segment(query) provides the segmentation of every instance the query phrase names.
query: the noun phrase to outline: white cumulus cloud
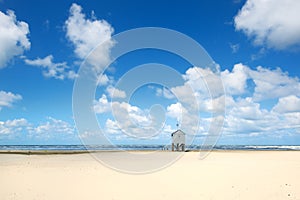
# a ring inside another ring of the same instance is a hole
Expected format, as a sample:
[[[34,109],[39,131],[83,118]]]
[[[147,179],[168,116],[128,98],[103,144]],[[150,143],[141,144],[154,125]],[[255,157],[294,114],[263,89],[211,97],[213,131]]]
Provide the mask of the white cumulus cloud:
[[[291,96],[284,97],[279,99],[278,103],[273,108],[275,112],[284,113],[296,112],[300,112],[300,98],[294,95],[289,95]]]
[[[97,85],[100,86],[104,86],[108,84],[111,80],[109,78],[106,74],[101,74],[98,76]]]
[[[246,88],[247,74],[244,69],[245,69],[245,66],[241,64],[237,64],[233,66],[232,72],[230,72],[226,69],[225,71],[221,72],[221,77],[227,94],[233,94],[231,95],[238,94],[242,94],[244,93]]]
[[[215,72],[213,71],[209,68],[203,68],[194,66],[188,69],[183,76],[183,77],[186,81],[186,82],[195,92],[199,92],[202,96],[209,96],[218,97],[223,95],[225,91],[224,90],[221,78],[219,74],[218,73],[219,71]],[[172,89],[171,91],[177,96],[177,95]]]
[[[98,71],[102,69],[111,61],[110,53],[110,49],[114,46],[114,42],[111,37],[114,31],[113,27],[105,20],[97,20],[94,15],[91,19],[87,19],[84,13],[82,13],[82,8],[80,5],[73,3],[69,11],[69,18],[65,21],[66,32],[66,36],[73,44],[75,48],[74,52],[79,57],[77,58],[83,59],[98,45],[102,43],[101,47],[96,48],[94,53],[89,56],[88,62]]]
[[[17,56],[22,55],[24,51],[30,49],[30,42],[28,38],[29,31],[29,27],[27,23],[22,21],[17,21],[16,16],[13,11],[9,10],[8,10],[6,14],[0,11],[0,53],[0,68],[2,68],[6,66],[7,62],[9,62],[13,57]]]
[[[179,121],[181,120],[184,113],[187,113],[187,110],[182,106],[183,105],[179,102],[172,104],[167,107],[167,115],[173,118],[175,118]]]
[[[254,70],[251,69],[247,67],[248,75],[253,81],[255,84],[254,92],[253,96],[254,100],[258,101],[268,99],[272,99],[289,96],[289,95],[294,94],[300,94],[300,83],[298,78],[296,77],[292,77],[286,72],[284,72],[279,68],[273,70],[259,66]]]
[[[208,135],[212,130],[216,130],[223,126],[224,137],[252,137],[256,136],[271,137],[279,137],[285,134],[290,134],[299,133],[300,123],[300,82],[297,77],[293,77],[279,68],[271,69],[260,66],[256,68],[251,68],[240,63],[233,66],[232,70],[228,69],[220,72],[213,72],[208,69],[201,69],[197,67],[190,67],[183,76],[185,82],[181,85],[172,88],[168,91],[177,98],[177,103],[170,99],[170,104],[162,106],[165,111],[164,114],[168,123],[178,121],[181,129],[185,131],[189,135],[198,134],[199,136]],[[159,123],[153,125],[156,116],[149,114],[149,110],[143,109],[125,102],[109,102],[108,99],[111,96],[103,94],[98,100],[94,102],[94,108],[97,113],[103,113],[110,114],[115,118],[106,119],[104,123],[107,133],[111,133],[115,136],[126,132],[139,137],[148,136],[155,132],[157,127],[161,127]],[[222,95],[217,95],[213,96],[209,95],[208,84],[212,84],[212,87],[216,94],[221,94],[223,88],[219,85],[221,77],[226,93]],[[155,89],[156,95],[165,97],[163,89],[159,90],[152,86],[148,86],[151,90]],[[273,101],[278,101],[276,105]],[[111,90],[115,89],[111,86]],[[225,116],[221,115],[225,112]],[[164,131],[163,127],[160,131]]]
[[[281,50],[286,49],[293,46],[300,46],[300,20],[299,22],[300,14],[300,0],[248,0],[245,4],[234,19],[235,25],[236,30],[242,31],[249,37],[254,39],[254,44],[259,45],[265,45],[270,48],[273,48]]]
[[[22,118],[18,119],[16,119],[4,121],[0,121],[0,135],[10,135],[22,133],[22,131],[26,130],[27,127],[30,126],[30,125],[26,119]]]
[[[120,127],[119,127],[117,122],[110,119],[107,119],[106,122],[105,127],[106,125],[106,129],[109,134],[117,134],[121,132],[121,131]]]
[[[145,137],[151,136],[151,134],[156,133],[163,125],[163,121],[160,121],[157,119],[155,117],[157,113],[153,113],[146,109],[141,109],[140,107],[134,106],[126,102],[116,102],[118,101],[109,102],[105,94],[103,94],[99,99],[94,101],[94,109],[95,113],[99,114],[108,113],[112,114],[114,120],[110,119],[106,119],[105,128],[106,126],[106,133],[115,134],[122,134],[127,133],[132,136]]]
[[[22,96],[18,94],[14,94],[10,92],[0,91],[0,110],[4,107],[11,107],[13,103],[17,101],[22,99]]]
[[[108,86],[106,90],[107,90],[108,93],[111,98],[125,98],[126,96],[126,92],[122,90],[116,88],[112,86]]]
[[[58,63],[54,63],[53,60],[54,59],[52,55],[49,55],[44,58],[38,58],[34,60],[26,59],[24,60],[26,64],[34,66],[41,67],[43,70],[43,75],[48,78],[53,77],[53,78],[62,80],[66,78],[73,79],[77,77],[77,75],[75,71],[68,69],[70,68],[67,64],[66,62]]]
[[[237,136],[241,135],[248,136],[262,135],[276,137],[280,134],[295,132],[299,129],[299,120],[300,102],[298,94],[300,94],[300,82],[298,78],[290,76],[287,72],[283,72],[280,68],[272,69],[260,66],[254,69],[240,63],[235,65],[232,70],[226,69],[220,73],[226,93],[226,95],[218,96],[213,96],[205,95],[208,91],[206,84],[213,84],[211,88],[216,88],[215,91],[218,91],[214,81],[218,75],[206,69],[199,69],[195,67],[188,69],[184,76],[186,81],[184,85],[170,89],[177,97],[190,95],[187,89],[189,84],[193,89],[196,98],[200,108],[199,116],[191,114],[193,109],[194,105],[190,103],[184,104],[185,112],[182,112],[182,107],[180,103],[187,103],[190,99],[181,98],[182,100],[175,104],[171,104],[167,109],[168,116],[173,116],[173,118],[177,118],[185,113],[187,113],[184,117],[188,123],[189,130],[186,132],[191,132],[192,128],[197,122],[197,118],[201,117],[200,121],[203,133],[207,132],[211,118],[206,115],[210,113],[222,113],[225,111],[226,115],[224,127],[224,136],[233,135]],[[277,105],[264,105],[267,100],[278,100]],[[202,80],[205,76],[209,81]]]
[[[75,134],[75,129],[74,125],[62,120],[53,118],[48,116],[47,121],[41,123],[37,125],[31,123],[26,119],[22,118],[3,121],[0,121],[0,137],[5,138],[15,139],[21,137],[28,139],[37,139],[43,141],[45,141],[51,138],[53,139],[56,138],[60,140],[63,139],[76,139],[77,137]]]
[[[67,122],[64,121],[59,119],[56,119],[52,117],[48,117],[46,122],[42,123],[37,126],[31,126],[28,128],[29,130],[28,132],[30,133],[31,137],[46,139],[52,138],[55,136],[59,135],[63,136],[72,135],[74,136],[75,131],[75,127]]]
[[[111,104],[108,100],[106,95],[104,93],[98,100],[94,100],[94,109],[95,113],[99,114],[104,113],[111,111]]]
[[[156,91],[156,96],[162,96],[168,99],[172,99],[176,97],[173,95],[173,94],[168,88],[164,87],[162,88],[157,88]]]

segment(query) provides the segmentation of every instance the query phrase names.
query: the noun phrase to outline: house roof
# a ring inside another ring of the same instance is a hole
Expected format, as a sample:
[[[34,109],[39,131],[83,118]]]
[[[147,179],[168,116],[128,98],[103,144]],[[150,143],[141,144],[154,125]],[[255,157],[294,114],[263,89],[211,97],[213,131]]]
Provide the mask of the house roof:
[[[184,134],[185,136],[185,133],[181,130],[179,129],[177,130],[170,135],[172,136],[177,133],[180,132]]]

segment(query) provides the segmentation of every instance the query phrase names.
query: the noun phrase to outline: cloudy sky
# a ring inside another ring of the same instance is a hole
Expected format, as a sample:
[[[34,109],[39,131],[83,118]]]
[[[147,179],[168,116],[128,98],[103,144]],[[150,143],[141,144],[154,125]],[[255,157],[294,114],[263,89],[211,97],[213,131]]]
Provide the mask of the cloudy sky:
[[[300,144],[300,12],[300,0],[224,0],[217,3],[209,0],[199,1],[118,1],[77,1],[1,0],[0,5],[0,144],[80,144],[80,138],[93,137],[96,133],[89,132],[79,133],[76,129],[72,109],[72,95],[74,82],[78,76],[78,69],[87,56],[99,43],[106,42],[98,51],[97,58],[91,61],[94,67],[112,62],[110,52],[117,44],[113,39],[114,35],[130,29],[145,27],[161,27],[175,30],[189,36],[202,45],[215,62],[218,70],[214,71],[204,67],[192,66],[181,58],[169,53],[149,49],[133,52],[114,61],[102,74],[98,74],[97,88],[93,102],[93,107],[103,134],[115,143],[122,144],[142,143],[167,144],[170,139],[170,133],[175,130],[177,121],[182,125],[186,125],[185,132],[196,134],[196,143],[200,144],[206,136],[212,123],[212,115],[216,114],[216,119],[222,119],[222,132],[218,144]],[[128,102],[124,100],[130,95],[120,89],[116,89],[117,82],[129,70],[144,63],[159,63],[169,66],[178,72],[184,81],[183,85],[169,88],[155,84],[147,84],[137,89]],[[147,135],[155,115],[151,106],[159,104],[164,112],[165,121],[158,134],[145,140],[134,139],[128,132],[136,136]],[[215,80],[215,76],[222,80],[225,92],[217,95],[210,96],[202,81]],[[187,85],[192,88],[199,107],[197,117],[190,113],[193,109],[188,98],[179,103],[178,96],[186,97]],[[137,127],[145,127],[144,133]],[[222,107],[224,100],[226,105]]]

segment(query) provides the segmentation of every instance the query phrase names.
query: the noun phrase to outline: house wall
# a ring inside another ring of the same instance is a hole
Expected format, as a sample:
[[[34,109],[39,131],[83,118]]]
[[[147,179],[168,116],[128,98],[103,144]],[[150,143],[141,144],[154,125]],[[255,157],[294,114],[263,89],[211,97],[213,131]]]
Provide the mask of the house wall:
[[[185,136],[183,132],[179,131],[175,133],[172,138],[172,143],[176,146],[177,144],[181,145],[179,144],[185,144]]]

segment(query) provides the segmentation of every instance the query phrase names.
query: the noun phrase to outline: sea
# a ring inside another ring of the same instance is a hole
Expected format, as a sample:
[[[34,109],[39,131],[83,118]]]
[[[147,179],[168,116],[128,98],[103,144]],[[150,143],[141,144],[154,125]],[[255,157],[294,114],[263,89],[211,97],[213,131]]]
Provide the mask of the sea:
[[[160,150],[171,150],[171,146],[161,145],[109,145],[111,146],[105,145],[106,146],[100,145],[0,145],[0,150],[5,151],[14,151],[18,150],[31,151],[86,151],[84,150],[93,151],[108,151],[113,150],[111,151],[118,150],[138,150],[143,151],[149,150],[153,151]],[[246,150],[253,151],[257,150],[288,151],[300,151],[300,145],[216,145],[211,150]],[[186,151],[209,150],[212,148],[211,147],[206,147],[195,145],[191,145],[186,147]]]

